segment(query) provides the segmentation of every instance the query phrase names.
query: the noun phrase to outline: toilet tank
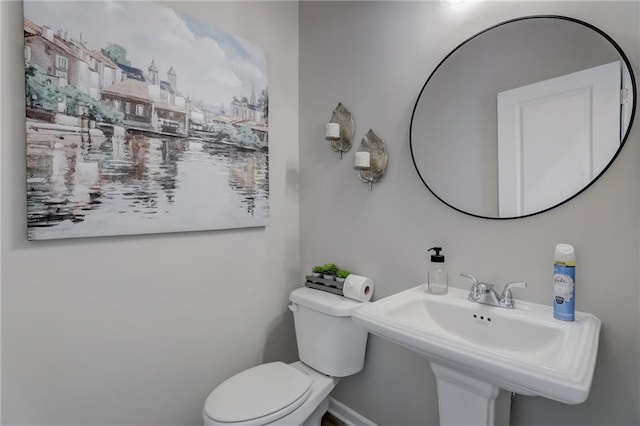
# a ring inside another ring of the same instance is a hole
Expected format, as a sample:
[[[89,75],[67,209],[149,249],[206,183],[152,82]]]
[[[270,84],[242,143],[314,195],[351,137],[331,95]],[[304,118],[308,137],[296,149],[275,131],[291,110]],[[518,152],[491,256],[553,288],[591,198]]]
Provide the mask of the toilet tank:
[[[304,287],[294,290],[291,294],[289,308],[293,311],[296,336],[299,355],[301,361],[316,370],[333,377],[344,377],[357,373],[363,369],[368,332],[355,324],[351,319],[351,314],[370,302],[361,302],[330,293],[314,289]]]

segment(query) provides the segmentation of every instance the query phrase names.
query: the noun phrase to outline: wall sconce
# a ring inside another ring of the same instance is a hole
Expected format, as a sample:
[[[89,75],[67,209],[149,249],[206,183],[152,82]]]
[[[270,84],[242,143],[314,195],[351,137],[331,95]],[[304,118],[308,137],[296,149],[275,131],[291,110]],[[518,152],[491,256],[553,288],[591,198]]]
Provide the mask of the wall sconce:
[[[339,103],[333,112],[330,122],[326,124],[325,135],[325,139],[329,141],[333,150],[339,153],[339,158],[342,159],[342,153],[350,150],[351,149],[354,132],[354,123],[350,111],[346,109],[342,103]]]
[[[369,189],[372,190],[373,183],[378,183],[382,179],[386,172],[388,157],[384,142],[370,129],[362,140],[358,150],[355,155],[355,162],[354,169],[358,171],[359,176],[362,181],[369,184]]]

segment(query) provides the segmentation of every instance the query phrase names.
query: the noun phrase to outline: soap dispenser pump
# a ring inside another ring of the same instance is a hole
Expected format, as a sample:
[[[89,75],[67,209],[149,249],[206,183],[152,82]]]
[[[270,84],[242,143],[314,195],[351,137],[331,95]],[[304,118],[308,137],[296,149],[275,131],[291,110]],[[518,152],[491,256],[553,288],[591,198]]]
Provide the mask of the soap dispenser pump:
[[[435,252],[431,255],[431,259],[427,274],[427,283],[428,291],[433,294],[443,295],[447,293],[448,289],[448,276],[445,261],[445,256],[440,254],[442,247],[433,247],[427,250],[429,252]]]

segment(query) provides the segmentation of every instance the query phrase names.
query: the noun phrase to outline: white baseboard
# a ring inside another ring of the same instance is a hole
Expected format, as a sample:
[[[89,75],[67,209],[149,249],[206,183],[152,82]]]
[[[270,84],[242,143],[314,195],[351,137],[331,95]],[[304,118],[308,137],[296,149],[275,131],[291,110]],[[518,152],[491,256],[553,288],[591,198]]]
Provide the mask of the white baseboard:
[[[377,426],[377,424],[373,422],[339,401],[335,400],[333,397],[329,397],[330,404],[329,405],[328,412],[341,421],[347,424],[347,426]]]

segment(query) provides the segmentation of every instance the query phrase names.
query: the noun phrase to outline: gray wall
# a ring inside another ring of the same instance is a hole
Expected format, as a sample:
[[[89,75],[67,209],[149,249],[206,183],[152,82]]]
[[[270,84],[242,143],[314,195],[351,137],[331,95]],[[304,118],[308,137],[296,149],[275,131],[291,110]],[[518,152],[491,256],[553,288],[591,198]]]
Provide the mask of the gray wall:
[[[1,131],[2,259],[2,421],[3,425],[200,425],[204,399],[217,384],[236,372],[265,361],[280,359],[292,362],[296,357],[291,317],[286,307],[289,292],[299,285],[299,207],[297,183],[298,143],[298,4],[294,2],[181,2],[171,5],[181,11],[258,44],[267,50],[270,99],[271,222],[266,228],[189,233],[34,242],[26,242],[26,222],[22,3],[2,1],[1,43],[2,67]]]
[[[598,361],[590,397],[583,405],[571,406],[536,397],[516,396],[512,406],[512,425],[635,425],[639,424],[639,322],[638,259],[640,131],[637,124],[615,164],[592,188],[562,207],[535,217],[506,221],[488,221],[467,216],[450,209],[433,197],[417,178],[409,153],[409,120],[416,97],[429,73],[452,48],[482,29],[510,18],[533,14],[564,14],[592,23],[611,35],[626,51],[635,70],[639,70],[639,2],[480,2],[452,8],[436,2],[300,2],[300,174],[302,265],[304,271],[318,263],[332,261],[376,280],[375,299],[424,283],[427,263],[426,248],[442,244],[447,258],[451,286],[468,287],[458,276],[463,271],[500,284],[515,280],[527,280],[529,288],[515,292],[517,298],[545,304],[551,304],[553,250],[557,242],[573,243],[577,252],[577,309],[597,315],[603,321]],[[334,393],[338,399],[382,425],[436,425],[438,416],[435,382],[426,361],[399,346],[371,337],[364,371],[341,381]],[[352,169],[355,148],[341,162],[322,138],[324,125],[339,100],[355,115],[356,146],[370,127],[385,140],[389,154],[388,175],[370,192]]]

